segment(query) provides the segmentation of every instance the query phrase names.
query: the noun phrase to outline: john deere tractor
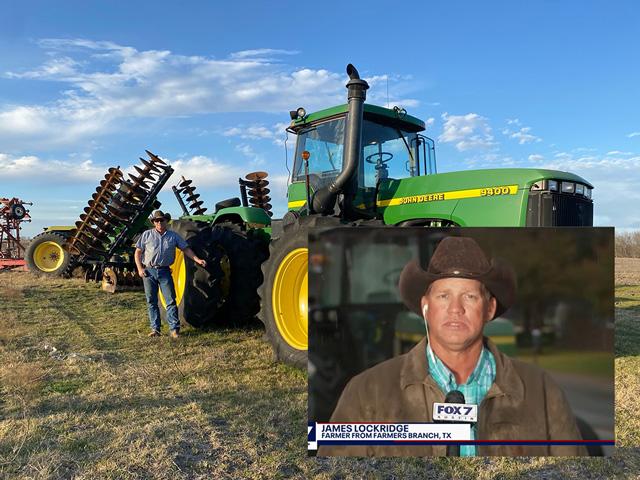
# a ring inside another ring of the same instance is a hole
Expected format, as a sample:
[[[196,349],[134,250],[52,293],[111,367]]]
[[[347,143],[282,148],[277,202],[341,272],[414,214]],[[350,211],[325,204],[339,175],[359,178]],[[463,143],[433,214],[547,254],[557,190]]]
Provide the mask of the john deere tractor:
[[[277,230],[273,222],[269,258],[263,265],[264,282],[259,290],[262,303],[260,315],[277,357],[285,362],[301,366],[306,365],[308,338],[307,329],[308,233],[311,228],[345,225],[452,226],[591,226],[593,217],[592,185],[581,177],[567,172],[538,169],[492,169],[437,174],[433,141],[421,134],[425,129],[425,123],[397,108],[391,109],[365,104],[367,85],[353,66],[348,65],[348,104],[308,114],[301,108],[291,114],[292,121],[288,131],[298,136],[291,181],[288,190],[288,210]]]
[[[291,124],[286,131],[297,136],[294,165],[288,189],[288,210],[282,219],[273,220],[265,172],[256,172],[240,180],[240,197],[220,201],[209,214],[190,180],[184,178],[173,188],[184,214],[169,227],[183,235],[197,255],[208,260],[205,270],[178,253],[172,267],[181,318],[195,326],[244,322],[259,314],[277,359],[296,366],[306,366],[308,339],[307,329],[308,285],[308,234],[311,229],[341,226],[591,226],[593,216],[592,185],[577,175],[560,171],[537,169],[492,169],[437,174],[434,142],[422,134],[426,124],[399,108],[389,109],[365,103],[368,86],[352,65],[347,65],[349,103],[309,114],[302,108],[290,112]],[[43,267],[61,269],[67,264],[42,259]],[[101,239],[108,233],[94,230],[88,236]],[[93,222],[99,231],[104,222]]]

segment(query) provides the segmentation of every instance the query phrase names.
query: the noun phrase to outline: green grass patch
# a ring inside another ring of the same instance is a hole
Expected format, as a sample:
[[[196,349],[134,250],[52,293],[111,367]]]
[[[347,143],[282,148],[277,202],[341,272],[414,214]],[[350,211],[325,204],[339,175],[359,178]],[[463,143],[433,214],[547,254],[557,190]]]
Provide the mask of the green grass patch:
[[[44,393],[73,394],[78,392],[83,386],[86,382],[82,380],[76,379],[69,380],[61,380],[53,381],[45,385],[43,391]]]

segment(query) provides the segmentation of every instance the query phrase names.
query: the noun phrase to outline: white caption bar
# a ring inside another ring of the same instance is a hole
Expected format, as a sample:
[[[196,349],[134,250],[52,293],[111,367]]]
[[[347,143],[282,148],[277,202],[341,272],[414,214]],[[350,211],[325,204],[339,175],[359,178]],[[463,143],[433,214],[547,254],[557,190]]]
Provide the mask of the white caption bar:
[[[424,441],[471,440],[471,430],[469,424],[404,423],[316,423],[316,441],[364,441]]]

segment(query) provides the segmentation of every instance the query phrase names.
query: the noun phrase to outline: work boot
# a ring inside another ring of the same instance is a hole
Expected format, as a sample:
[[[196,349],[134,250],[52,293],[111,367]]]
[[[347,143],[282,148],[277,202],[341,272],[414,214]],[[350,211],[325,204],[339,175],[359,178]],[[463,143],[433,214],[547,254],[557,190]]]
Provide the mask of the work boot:
[[[155,330],[152,330],[148,335],[148,337],[157,337],[161,336],[159,331]]]
[[[178,339],[179,337],[179,331],[177,330],[172,330],[170,333],[170,337],[173,339]]]

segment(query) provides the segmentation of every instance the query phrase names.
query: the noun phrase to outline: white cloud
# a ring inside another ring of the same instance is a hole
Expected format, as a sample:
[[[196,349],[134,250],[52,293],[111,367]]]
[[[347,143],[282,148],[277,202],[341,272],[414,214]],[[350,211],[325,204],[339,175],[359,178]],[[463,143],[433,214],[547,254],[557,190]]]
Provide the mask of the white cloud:
[[[80,140],[130,127],[133,122],[151,118],[163,118],[227,112],[284,112],[301,105],[309,111],[346,102],[345,74],[321,69],[303,68],[281,64],[268,58],[297,53],[289,50],[267,49],[247,50],[233,53],[226,59],[180,55],[167,51],[148,50],[142,51],[113,43],[79,39],[45,39],[38,43],[51,58],[42,65],[29,71],[5,72],[4,77],[17,80],[25,78],[62,84],[63,90],[44,105],[0,105],[0,143],[18,145],[15,149],[23,149],[28,141],[43,148],[51,145],[72,144]],[[407,106],[417,105],[417,100],[398,95],[397,102]],[[402,77],[388,77],[392,87],[402,81]],[[373,75],[370,82],[379,83],[379,76]],[[259,130],[251,133],[260,136]]]
[[[287,123],[277,123],[269,127],[262,125],[241,125],[229,128],[222,132],[223,135],[229,137],[236,137],[247,140],[269,140],[274,144],[280,146],[284,146],[287,137],[286,128],[290,125]]]
[[[531,162],[539,162],[543,160],[544,160],[545,157],[543,155],[537,154],[532,154],[528,156],[528,160]]]
[[[631,138],[640,136],[640,132],[632,132],[627,135],[628,138]]]
[[[216,159],[212,159],[206,156],[198,155],[186,159],[166,160],[174,168],[175,172],[171,178],[179,178],[182,176],[195,181],[198,187],[226,187],[237,182],[238,177],[243,177],[247,173],[240,166],[224,163]],[[164,189],[170,188],[167,183]]]
[[[23,180],[28,179],[36,181],[53,180],[56,185],[92,181],[98,182],[107,171],[107,167],[95,165],[91,159],[86,159],[79,162],[75,160],[45,160],[33,155],[17,156],[0,152],[0,180]]]
[[[489,148],[495,145],[494,138],[492,134],[492,130],[486,118],[474,113],[469,113],[465,115],[450,115],[446,112],[441,116],[444,122],[443,131],[439,138],[440,141],[446,143],[454,143],[456,148],[460,151],[465,151],[473,149],[484,149]]]
[[[245,59],[249,58],[254,59],[262,57],[274,56],[283,55],[296,55],[301,52],[293,50],[275,49],[271,49],[264,48],[260,49],[245,50],[233,53],[229,56],[233,59]]]
[[[542,142],[542,139],[536,136],[531,133],[531,127],[522,126],[522,124],[519,119],[507,119],[506,122],[508,127],[502,129],[502,133],[509,138],[517,140],[520,145],[535,142]]]
[[[239,144],[234,148],[239,152],[246,157],[250,159],[250,163],[252,167],[256,167],[265,164],[266,162],[264,155],[260,154],[261,153],[256,152],[252,146],[247,144]]]

